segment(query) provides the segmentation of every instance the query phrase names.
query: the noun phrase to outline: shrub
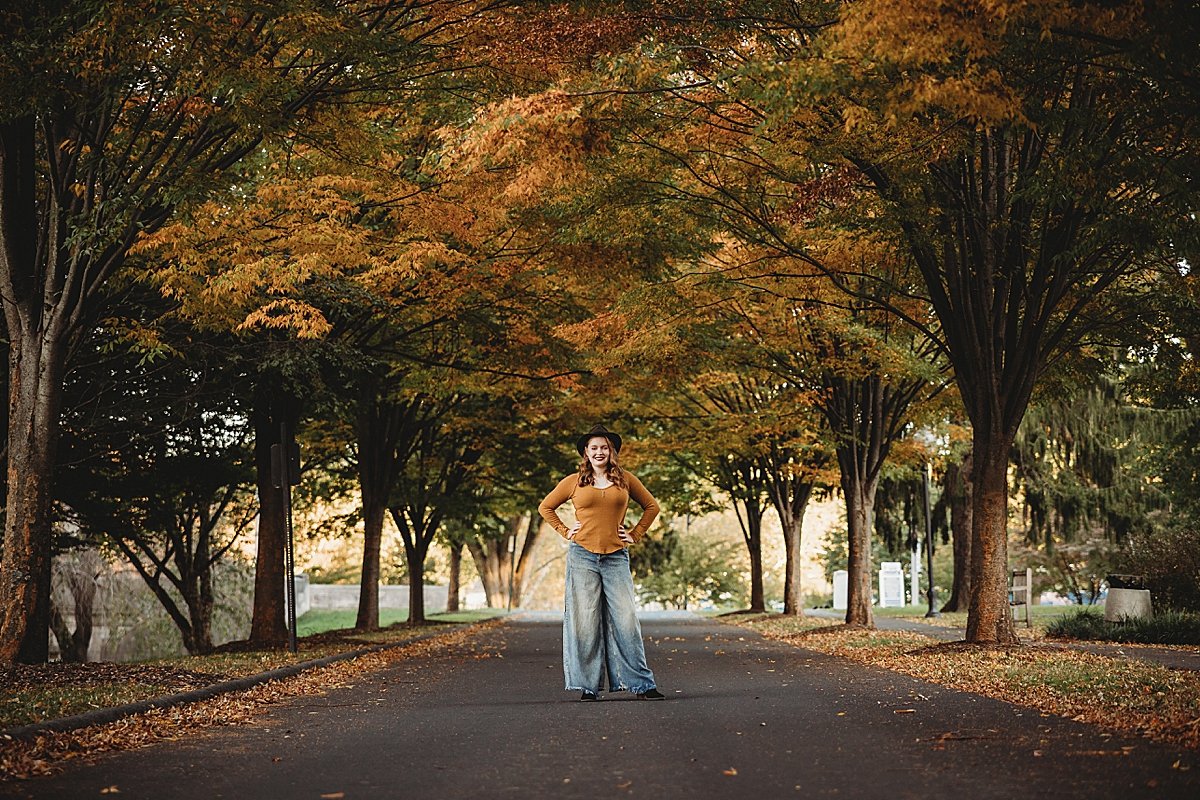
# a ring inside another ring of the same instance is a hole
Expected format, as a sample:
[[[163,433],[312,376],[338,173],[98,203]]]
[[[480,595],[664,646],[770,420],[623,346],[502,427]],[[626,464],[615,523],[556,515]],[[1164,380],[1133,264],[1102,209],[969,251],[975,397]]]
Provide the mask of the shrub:
[[[1106,622],[1098,611],[1088,609],[1082,609],[1057,619],[1048,626],[1047,636],[1053,638],[1151,644],[1200,644],[1200,614],[1168,611],[1147,619],[1131,619],[1120,622]]]
[[[1131,536],[1126,545],[1123,560],[1125,571],[1144,575],[1149,578],[1148,584],[1155,608],[1200,612],[1200,528],[1189,525],[1163,529]]]

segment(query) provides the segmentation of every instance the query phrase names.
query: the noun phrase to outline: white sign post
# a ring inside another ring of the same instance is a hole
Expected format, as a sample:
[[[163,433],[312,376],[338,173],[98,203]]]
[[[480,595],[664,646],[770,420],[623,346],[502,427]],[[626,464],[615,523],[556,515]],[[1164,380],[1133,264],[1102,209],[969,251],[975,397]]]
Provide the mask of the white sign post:
[[[879,572],[879,607],[901,607],[905,606],[904,587],[904,577],[901,562],[881,562],[881,568]]]
[[[833,574],[833,595],[832,608],[836,610],[845,610],[848,606],[848,574],[847,570],[836,570]]]

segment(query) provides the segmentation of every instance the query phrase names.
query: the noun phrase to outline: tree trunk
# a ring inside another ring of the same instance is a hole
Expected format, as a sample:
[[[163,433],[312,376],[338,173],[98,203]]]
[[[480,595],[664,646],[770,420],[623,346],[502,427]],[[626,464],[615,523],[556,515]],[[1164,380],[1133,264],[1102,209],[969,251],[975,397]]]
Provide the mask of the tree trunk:
[[[424,588],[424,554],[422,553],[416,557],[410,557],[408,561],[409,575],[409,611],[408,624],[413,625],[421,625],[427,622],[425,611],[423,588]]]
[[[93,629],[93,621],[98,579],[105,564],[95,549],[86,549],[61,556],[56,561],[53,572],[58,578],[59,589],[52,591],[50,619],[51,627],[59,646],[60,656],[63,662],[79,663],[87,661]],[[70,630],[60,609],[69,603],[74,610],[74,631]]]
[[[405,548],[405,554],[409,575],[409,610],[408,625],[421,625],[426,623],[424,600],[424,564],[432,538],[440,524],[439,515],[435,514],[430,518],[424,518],[423,514],[415,514],[420,521],[410,526],[410,521],[400,507],[389,507],[389,512],[401,535]]]
[[[484,589],[487,605],[491,608],[505,608],[508,602],[507,583],[507,550],[505,545],[509,538],[505,537],[501,539],[487,539],[468,542],[468,549],[471,554]]]
[[[506,608],[511,598],[513,607],[519,606],[534,547],[540,533],[540,516],[536,514],[521,514],[509,517],[506,522],[506,533],[502,538],[475,539],[466,543],[484,588],[488,606],[492,608]],[[518,539],[522,529],[526,532],[514,570],[512,562],[514,538]]]
[[[373,630],[379,628],[378,596],[381,573],[380,559],[384,520],[398,470],[397,451],[401,434],[405,429],[404,421],[413,408],[411,404],[391,402],[384,397],[378,384],[369,381],[361,388],[356,425],[358,452],[358,474],[364,521],[364,543],[358,611],[355,630]]]
[[[513,584],[510,588],[513,608],[520,607],[530,566],[532,562],[532,553],[540,534],[542,521],[539,514],[532,512],[525,515],[525,538],[521,547],[514,574]]]
[[[1013,625],[1007,592],[1009,573],[1007,554],[1007,517],[1008,489],[1007,476],[1012,436],[988,430],[982,425],[974,424],[972,481],[974,488],[972,558],[973,579],[966,634],[967,641],[1006,644],[1019,642]]]
[[[754,509],[747,507],[747,524],[748,530],[746,541],[750,557],[751,575],[751,585],[750,612],[765,612],[765,599],[762,554],[762,536],[761,536],[763,509],[759,507]]]
[[[298,415],[292,401],[282,396],[280,391],[259,390],[253,412],[255,436],[255,460],[260,507],[255,575],[255,584],[250,641],[257,645],[282,646],[288,638],[285,616],[284,548],[287,534],[285,511],[280,490],[272,485],[271,464],[271,445],[279,443],[281,420],[293,431]]]
[[[800,574],[800,565],[803,517],[813,489],[812,484],[796,481],[786,504],[782,507],[776,503],[776,510],[779,516],[783,533],[785,549],[784,615],[797,616],[803,615],[803,609]]]
[[[385,502],[375,497],[364,484],[362,488],[362,499],[364,514],[364,546],[357,615],[354,629],[360,631],[375,630],[379,628],[379,586],[381,578],[380,558],[382,534],[386,509]]]
[[[458,612],[460,608],[462,547],[464,546],[460,543],[450,545],[449,575],[447,593],[447,604],[446,611],[451,613]]]
[[[46,258],[54,268],[43,270],[38,250],[38,214],[35,118],[28,116],[0,122],[0,290],[8,343],[8,386],[7,465],[3,536],[0,554],[0,663],[42,663],[48,658],[49,644],[52,538],[50,512],[55,448],[57,444],[72,305],[79,299],[46,289],[41,278],[59,279],[59,210],[52,200],[46,212],[56,221],[47,225]]]
[[[210,562],[210,547],[211,525],[206,517],[199,522],[198,541],[193,559],[196,588],[194,604],[189,604],[189,610],[192,623],[192,635],[195,648],[192,654],[207,654],[212,652],[214,648],[212,637],[212,620],[214,604],[213,573],[213,566]]]
[[[974,535],[972,528],[972,511],[973,497],[971,477],[972,460],[969,452],[959,465],[952,465],[947,471],[947,489],[949,493],[950,523],[953,551],[953,586],[951,595],[941,610],[945,612],[966,611],[971,594],[971,543]]]
[[[874,627],[873,610],[871,540],[877,482],[865,483],[843,473],[842,486],[846,504],[848,531],[848,586],[847,609],[845,620],[847,625]]]
[[[66,345],[52,330],[29,329],[20,310],[5,309],[10,318],[9,369],[9,419],[7,453],[7,490],[0,579],[0,662],[41,663],[47,661],[49,649],[51,568],[53,540],[50,513],[54,449],[57,443]],[[14,328],[21,332],[14,338],[11,333]]]

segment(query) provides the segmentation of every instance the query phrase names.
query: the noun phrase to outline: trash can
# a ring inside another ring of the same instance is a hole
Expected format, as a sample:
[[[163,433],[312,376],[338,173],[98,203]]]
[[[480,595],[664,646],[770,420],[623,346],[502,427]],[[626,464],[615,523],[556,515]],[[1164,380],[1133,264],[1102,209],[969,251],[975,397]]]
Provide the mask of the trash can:
[[[1113,623],[1132,619],[1147,619],[1152,617],[1151,595],[1146,576],[1122,574],[1111,574],[1105,579],[1109,586],[1105,603],[1104,619]]]

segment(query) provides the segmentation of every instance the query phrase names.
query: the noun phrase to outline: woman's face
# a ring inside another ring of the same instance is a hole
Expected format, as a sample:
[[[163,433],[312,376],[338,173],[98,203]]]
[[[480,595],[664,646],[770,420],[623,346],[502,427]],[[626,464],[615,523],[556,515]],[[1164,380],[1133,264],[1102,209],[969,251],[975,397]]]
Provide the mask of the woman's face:
[[[597,436],[588,440],[585,450],[585,455],[589,463],[596,467],[607,467],[610,459],[611,449],[611,445],[608,439],[602,436]]]

